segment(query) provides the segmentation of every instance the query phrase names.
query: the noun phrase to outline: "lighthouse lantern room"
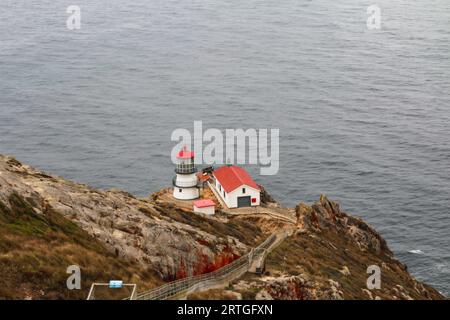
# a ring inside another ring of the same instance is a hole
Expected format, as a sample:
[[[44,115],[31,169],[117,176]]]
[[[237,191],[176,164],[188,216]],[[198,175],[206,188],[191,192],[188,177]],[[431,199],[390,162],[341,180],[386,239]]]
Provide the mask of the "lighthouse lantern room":
[[[187,149],[186,145],[177,155],[177,162],[175,170],[176,175],[173,180],[173,194],[174,198],[184,200],[190,200],[198,198],[199,196],[198,179],[196,174],[197,170],[194,161],[195,154]]]

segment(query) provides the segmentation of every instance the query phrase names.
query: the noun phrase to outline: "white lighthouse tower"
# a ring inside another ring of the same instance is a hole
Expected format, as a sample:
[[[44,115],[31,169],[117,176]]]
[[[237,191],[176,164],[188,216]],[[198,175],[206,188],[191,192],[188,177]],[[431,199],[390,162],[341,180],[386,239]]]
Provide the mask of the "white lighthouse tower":
[[[185,146],[177,155],[177,162],[175,170],[176,176],[173,180],[173,188],[174,186],[173,196],[177,199],[186,200],[190,200],[198,198],[199,196],[198,179],[196,173],[197,170],[194,161],[195,154],[187,149]]]

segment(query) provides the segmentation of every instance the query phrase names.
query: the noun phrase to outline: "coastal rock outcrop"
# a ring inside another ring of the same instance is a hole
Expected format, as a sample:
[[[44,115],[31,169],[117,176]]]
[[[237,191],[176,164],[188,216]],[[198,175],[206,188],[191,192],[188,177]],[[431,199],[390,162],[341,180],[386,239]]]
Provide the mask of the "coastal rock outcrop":
[[[296,231],[267,256],[265,273],[261,276],[255,275],[247,275],[232,283],[227,291],[234,291],[245,299],[293,300],[300,299],[374,299],[444,299],[442,295],[433,288],[418,281],[408,273],[406,266],[394,258],[384,239],[371,227],[360,219],[342,212],[338,203],[322,195],[318,201],[311,205],[300,203],[295,207],[295,217]],[[372,267],[380,268],[380,288],[369,288],[367,282]],[[223,298],[220,291],[216,289],[212,292],[195,293],[195,299]],[[286,210],[286,215],[291,211]]]
[[[299,203],[295,209],[283,208],[263,189],[261,208],[241,214],[228,214],[220,209],[213,218],[194,214],[191,207],[181,203],[162,200],[167,193],[164,189],[144,199],[139,199],[126,192],[118,190],[99,190],[52,175],[23,164],[11,157],[0,155],[0,269],[5,276],[0,279],[0,298],[38,299],[69,298],[75,299],[84,298],[91,283],[116,278],[138,284],[138,288],[147,289],[175,279],[211,272],[239,258],[272,234],[296,227],[295,231],[266,256],[264,274],[246,274],[226,288],[193,293],[189,298],[264,299],[440,299],[445,298],[431,287],[418,281],[408,273],[406,266],[394,258],[385,241],[375,230],[360,219],[343,212],[338,203],[323,196],[312,205]],[[74,294],[65,288],[68,265],[80,265],[83,273],[83,291]],[[367,268],[370,264],[379,266],[382,272],[382,288],[372,291],[367,288]]]
[[[330,200],[326,196],[321,195],[319,200],[310,206],[304,203],[300,203],[296,207],[297,224],[304,228],[314,229],[318,231],[325,229],[332,229],[337,232],[345,234],[354,241],[362,251],[368,250],[372,250],[378,253],[383,252],[392,256],[392,253],[389,249],[384,239],[371,227],[359,218],[347,214],[341,211],[339,204]]]
[[[73,221],[91,236],[102,243],[118,257],[124,258],[156,271],[163,279],[170,280],[190,275],[212,271],[236,259],[248,250],[248,245],[226,232],[223,223],[191,216],[179,209],[162,206],[145,199],[138,199],[128,193],[117,190],[102,191],[93,189],[85,185],[75,183],[43,172],[23,164],[11,157],[0,156],[0,204],[11,210],[17,210],[13,200],[16,194],[29,204],[35,215],[44,217],[50,209]],[[216,232],[207,232],[213,229],[212,225],[223,229]],[[185,215],[185,220],[179,217]]]

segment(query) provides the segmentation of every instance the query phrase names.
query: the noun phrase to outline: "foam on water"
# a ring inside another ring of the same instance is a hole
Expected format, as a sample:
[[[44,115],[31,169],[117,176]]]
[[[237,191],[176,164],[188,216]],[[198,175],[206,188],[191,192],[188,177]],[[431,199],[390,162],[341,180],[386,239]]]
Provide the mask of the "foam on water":
[[[422,251],[417,249],[415,250],[411,250],[407,252],[414,254],[419,254],[423,255],[425,253]]]

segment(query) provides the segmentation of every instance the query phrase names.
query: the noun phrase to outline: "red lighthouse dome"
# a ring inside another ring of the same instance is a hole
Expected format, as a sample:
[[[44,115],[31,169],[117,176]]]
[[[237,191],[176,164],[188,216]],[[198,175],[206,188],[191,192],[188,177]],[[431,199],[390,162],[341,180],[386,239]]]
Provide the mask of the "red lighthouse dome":
[[[177,162],[176,166],[175,171],[178,174],[192,174],[196,172],[197,170],[195,165],[194,160],[195,155],[194,152],[188,150],[186,146],[177,154]]]
[[[187,146],[184,146],[183,149],[178,152],[177,157],[179,159],[190,159],[195,157],[195,153],[187,149]]]

